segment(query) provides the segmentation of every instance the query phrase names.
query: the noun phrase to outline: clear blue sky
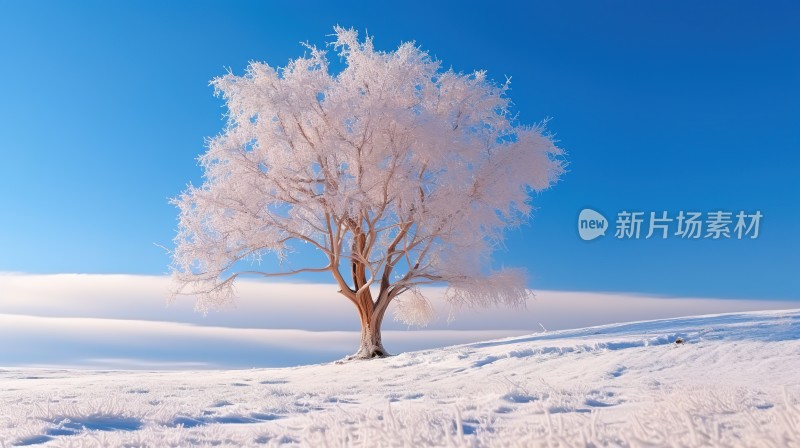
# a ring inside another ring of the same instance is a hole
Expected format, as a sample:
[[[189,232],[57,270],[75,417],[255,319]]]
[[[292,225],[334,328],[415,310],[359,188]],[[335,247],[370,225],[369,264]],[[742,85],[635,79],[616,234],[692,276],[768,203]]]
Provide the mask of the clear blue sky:
[[[300,40],[323,45],[335,24],[369,30],[379,48],[392,49],[401,41],[412,40],[456,70],[486,69],[497,80],[513,75],[511,96],[524,123],[551,117],[550,127],[568,153],[569,171],[557,186],[536,198],[538,209],[532,224],[510,233],[506,250],[497,254],[497,264],[527,267],[534,289],[622,291],[695,296],[800,299],[796,282],[800,263],[800,188],[797,184],[800,149],[800,7],[796,2],[608,2],[462,3],[404,2],[388,6],[276,2],[44,2],[0,0],[0,271],[164,274],[170,259],[154,243],[171,246],[177,212],[166,201],[201,176],[194,158],[203,151],[203,139],[223,129],[221,101],[213,97],[208,81],[230,67],[238,74],[253,59],[280,66],[303,51]],[[578,238],[576,219],[583,207],[595,208],[613,220],[618,211],[762,211],[761,235],[755,240],[616,240],[610,235],[588,243]]]

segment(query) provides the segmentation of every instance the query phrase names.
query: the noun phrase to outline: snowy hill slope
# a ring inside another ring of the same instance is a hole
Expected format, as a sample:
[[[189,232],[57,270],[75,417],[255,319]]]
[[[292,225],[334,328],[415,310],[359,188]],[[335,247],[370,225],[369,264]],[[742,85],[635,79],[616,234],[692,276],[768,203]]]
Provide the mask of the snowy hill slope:
[[[587,444],[621,446],[800,446],[800,310],[703,316],[631,323],[546,333],[403,354],[382,360],[273,369],[226,371],[115,372],[14,369],[0,370],[0,446],[26,445],[43,446],[270,446],[298,444],[305,446],[583,446]]]

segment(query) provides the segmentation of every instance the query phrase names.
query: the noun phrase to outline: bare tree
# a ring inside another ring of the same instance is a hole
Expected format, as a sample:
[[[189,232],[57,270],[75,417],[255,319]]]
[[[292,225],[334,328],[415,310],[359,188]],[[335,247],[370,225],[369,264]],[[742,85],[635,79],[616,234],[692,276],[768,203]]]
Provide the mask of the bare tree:
[[[394,52],[375,51],[371,38],[360,40],[355,30],[336,27],[332,45],[346,66],[333,74],[325,52],[307,44],[308,54],[278,68],[252,61],[243,77],[229,73],[211,82],[228,105],[228,123],[223,133],[209,140],[207,152],[199,158],[206,175],[201,188],[191,186],[173,201],[180,209],[179,230],[173,255],[174,293],[197,295],[201,310],[232,301],[234,279],[243,275],[277,276],[309,272],[330,272],[341,293],[359,312],[362,337],[356,359],[387,356],[381,340],[381,325],[389,304],[397,300],[397,318],[412,324],[425,324],[433,313],[419,286],[446,283],[448,300],[457,305],[523,304],[528,295],[522,270],[489,270],[490,256],[502,239],[504,230],[524,222],[530,214],[530,192],[548,188],[564,170],[559,150],[541,126],[521,126],[509,112],[508,83],[496,85],[481,71],[463,75],[447,69],[412,43],[403,43]],[[253,271],[245,261],[271,252],[285,258],[293,242],[302,242],[324,255],[324,265],[280,272]]]

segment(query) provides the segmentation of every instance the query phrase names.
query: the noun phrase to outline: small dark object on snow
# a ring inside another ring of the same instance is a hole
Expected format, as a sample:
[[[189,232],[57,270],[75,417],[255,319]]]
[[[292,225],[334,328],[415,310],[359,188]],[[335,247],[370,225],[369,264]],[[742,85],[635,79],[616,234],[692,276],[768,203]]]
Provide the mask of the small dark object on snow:
[[[684,340],[682,338],[678,337],[677,339],[676,337],[675,343],[678,344],[683,344],[684,342]]]

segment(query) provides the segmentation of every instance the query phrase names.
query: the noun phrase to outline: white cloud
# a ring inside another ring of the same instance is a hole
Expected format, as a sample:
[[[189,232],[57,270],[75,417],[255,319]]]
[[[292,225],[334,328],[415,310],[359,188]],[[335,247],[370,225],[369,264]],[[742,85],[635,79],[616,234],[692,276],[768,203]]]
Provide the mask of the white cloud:
[[[247,280],[239,283],[240,298],[231,309],[211,313],[207,316],[194,312],[192,298],[183,297],[167,307],[168,278],[157,276],[65,274],[52,275],[0,274],[0,337],[4,342],[0,347],[0,365],[60,365],[114,368],[184,368],[188,365],[215,367],[248,367],[298,364],[333,360],[355,351],[358,339],[358,320],[351,304],[336,292],[336,286],[323,284],[275,283]],[[496,309],[463,311],[455,314],[455,321],[448,322],[449,307],[441,299],[442,289],[432,288],[426,291],[437,309],[439,318],[425,329],[413,331],[387,317],[384,340],[388,350],[398,352],[536,332],[611,323],[713,313],[797,307],[793,302],[689,298],[671,298],[623,294],[541,291],[525,310]]]
[[[356,350],[360,334],[350,331],[311,331],[292,329],[255,329],[201,326],[183,323],[100,318],[52,317],[0,314],[0,340],[5,341],[0,347],[0,366],[73,367],[87,367],[108,369],[241,368],[296,365],[337,360]],[[460,331],[446,330],[422,330],[418,331],[385,331],[384,336],[388,347],[395,352],[410,351],[524,334],[526,332],[497,330]]]

